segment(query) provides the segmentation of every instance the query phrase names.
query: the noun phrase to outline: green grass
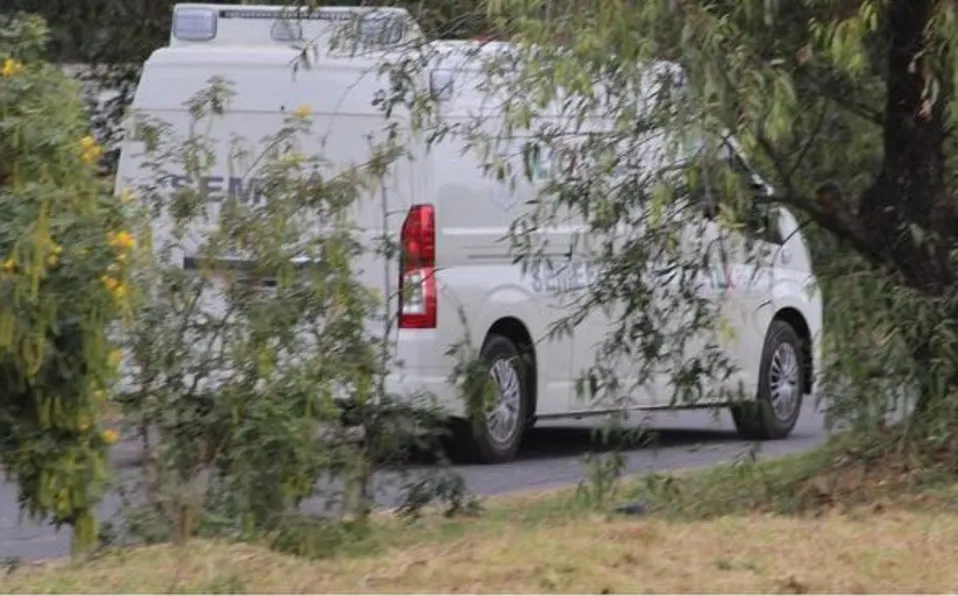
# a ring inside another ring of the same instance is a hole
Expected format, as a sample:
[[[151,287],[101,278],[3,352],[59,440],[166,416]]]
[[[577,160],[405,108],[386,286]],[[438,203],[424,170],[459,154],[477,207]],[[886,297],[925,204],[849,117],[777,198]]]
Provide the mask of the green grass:
[[[893,439],[864,441],[852,435],[841,435],[821,447],[799,454],[760,460],[745,460],[683,474],[654,474],[639,478],[629,492],[630,497],[647,502],[655,514],[671,519],[697,520],[756,512],[784,515],[814,513],[835,509],[846,511],[885,500],[892,500],[903,506],[915,500],[923,503],[932,497],[939,508],[953,506],[952,488],[958,479],[958,470],[950,457],[919,456],[895,443]]]

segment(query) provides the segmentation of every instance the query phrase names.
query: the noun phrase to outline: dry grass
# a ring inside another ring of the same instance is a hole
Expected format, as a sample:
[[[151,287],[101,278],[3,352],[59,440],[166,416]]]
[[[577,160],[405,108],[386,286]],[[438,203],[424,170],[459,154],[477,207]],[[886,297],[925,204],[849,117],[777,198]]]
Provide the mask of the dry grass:
[[[731,465],[666,477],[646,477],[621,497],[638,494],[654,513],[640,518],[597,514],[595,504],[576,499],[574,490],[519,495],[492,501],[481,517],[446,519],[434,511],[412,524],[377,514],[366,531],[356,532],[299,520],[285,545],[295,551],[330,556],[319,560],[283,554],[260,546],[197,541],[180,551],[167,545],[121,551],[80,566],[61,562],[23,568],[0,576],[0,592],[114,593],[197,592],[237,593],[318,592],[481,592],[542,593],[684,592],[793,593],[816,592],[954,592],[958,580],[958,489],[954,473],[908,466],[896,458],[848,457],[848,445],[833,445],[807,454],[746,465]],[[303,536],[312,547],[301,548]]]
[[[846,592],[951,592],[958,584],[958,514],[933,514],[888,508],[851,515],[826,514],[818,519],[755,515],[691,522],[670,522],[659,519],[632,519],[582,514],[531,526],[481,519],[462,523],[476,525],[476,530],[454,539],[426,539],[372,555],[312,561],[279,554],[256,546],[195,542],[180,552],[171,547],[145,548],[118,554],[81,566],[58,564],[18,570],[0,579],[0,590],[7,592],[161,592],[169,590],[199,592],[573,592],[585,593],[618,592]]]

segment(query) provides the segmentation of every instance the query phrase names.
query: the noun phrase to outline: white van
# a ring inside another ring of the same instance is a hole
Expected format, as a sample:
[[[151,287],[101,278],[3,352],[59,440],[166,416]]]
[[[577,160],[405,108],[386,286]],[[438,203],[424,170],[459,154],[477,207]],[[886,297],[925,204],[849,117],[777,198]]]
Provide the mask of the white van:
[[[361,209],[358,224],[369,240],[389,233],[406,248],[419,247],[415,262],[360,262],[365,282],[389,296],[386,309],[399,317],[392,341],[400,366],[390,378],[390,392],[402,394],[426,391],[436,396],[459,426],[474,458],[483,463],[513,460],[526,430],[537,420],[604,413],[609,407],[582,402],[575,389],[577,378],[595,362],[596,348],[610,325],[597,313],[581,324],[571,338],[546,339],[550,326],[567,313],[556,307],[555,291],[564,288],[583,289],[591,274],[581,262],[560,270],[542,267],[523,273],[503,239],[535,189],[529,184],[511,190],[483,172],[474,158],[460,151],[459,141],[427,151],[424,144],[411,143],[408,158],[393,164],[387,187],[377,194],[375,208]],[[402,44],[420,34],[403,9],[323,8],[294,23],[281,16],[281,7],[184,4],[176,6],[170,45],[154,52],[145,65],[132,108],[165,121],[182,132],[190,120],[184,102],[217,75],[232,82],[236,94],[230,110],[212,126],[211,135],[225,141],[234,135],[258,140],[276,132],[289,112],[302,104],[310,106],[315,129],[324,131],[325,144],[314,148],[328,159],[360,164],[368,151],[367,135],[381,135],[384,115],[372,102],[384,81],[375,72],[384,54],[320,52],[309,69],[290,72],[298,53],[292,42],[323,37],[336,22],[359,17],[379,44]],[[741,369],[727,385],[743,388],[758,401],[732,406],[736,424],[744,437],[783,438],[793,430],[804,397],[814,392],[814,367],[818,362],[823,305],[813,283],[809,252],[795,218],[783,209],[773,233],[760,240],[773,248],[770,272],[752,284],[746,279],[755,266],[735,262],[717,272],[724,282],[709,286],[724,301],[735,333],[723,348]],[[465,406],[448,380],[454,361],[446,352],[467,334],[484,357],[499,388],[499,402],[483,420],[464,423]],[[454,60],[423,74],[422,83],[436,91],[444,118],[451,121],[472,119],[486,104],[471,84],[478,71]],[[135,185],[142,174],[136,156],[141,149],[128,135],[119,163],[117,190]],[[637,410],[672,407],[664,379],[630,398]],[[229,193],[243,188],[246,180],[223,169],[200,183],[210,192]],[[559,257],[579,229],[572,225],[546,232]],[[394,216],[384,226],[379,202],[384,196]],[[453,53],[471,42],[433,42],[445,45]],[[403,285],[403,291],[390,296],[387,288]],[[713,400],[698,406],[728,406]],[[384,266],[391,268],[387,284]]]

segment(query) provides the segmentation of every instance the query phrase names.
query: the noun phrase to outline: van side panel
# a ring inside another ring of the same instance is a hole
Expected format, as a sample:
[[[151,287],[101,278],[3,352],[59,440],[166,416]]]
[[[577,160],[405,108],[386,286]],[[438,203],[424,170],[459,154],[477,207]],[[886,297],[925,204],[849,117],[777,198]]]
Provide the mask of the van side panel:
[[[437,218],[440,275],[445,294],[440,303],[440,329],[451,329],[460,325],[462,315],[473,344],[478,348],[496,322],[506,319],[517,320],[527,332],[534,345],[537,376],[536,414],[543,417],[568,412],[568,401],[574,379],[569,373],[572,355],[572,343],[570,337],[550,338],[552,327],[568,312],[533,272],[524,273],[511,250],[510,227],[535,197],[535,187],[521,176],[525,141],[521,138],[506,140],[497,151],[519,174],[512,189],[508,181],[498,181],[492,173],[484,172],[478,148],[469,146],[464,136],[449,135],[430,149],[426,182],[428,195],[435,196],[440,203]],[[477,88],[482,75],[467,68],[449,69],[454,92],[439,105],[445,124],[464,128],[481,121],[489,134],[497,135],[502,122],[494,100]],[[538,240],[549,244],[544,256],[563,261],[576,228],[540,230]],[[461,306],[461,313],[454,310],[453,304]]]

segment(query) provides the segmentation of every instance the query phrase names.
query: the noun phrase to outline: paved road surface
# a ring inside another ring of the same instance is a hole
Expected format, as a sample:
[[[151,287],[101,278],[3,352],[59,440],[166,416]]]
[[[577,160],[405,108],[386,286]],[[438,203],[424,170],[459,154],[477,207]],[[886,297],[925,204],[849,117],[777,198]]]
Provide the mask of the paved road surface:
[[[492,466],[458,466],[458,470],[465,478],[471,491],[481,495],[491,495],[520,490],[533,490],[573,484],[581,480],[585,471],[583,456],[593,447],[591,430],[603,423],[600,419],[586,421],[543,423],[532,432],[516,463]],[[749,446],[736,438],[728,412],[721,412],[717,419],[709,412],[688,411],[656,413],[649,422],[658,433],[658,446],[637,448],[628,453],[628,472],[637,473],[695,467],[731,460],[746,452]],[[0,559],[17,558],[24,560],[65,556],[69,549],[69,532],[56,532],[53,528],[25,520],[19,524],[15,486],[0,481]],[[794,433],[788,440],[764,443],[761,447],[762,455],[774,455],[805,450],[823,442],[826,437],[821,414],[807,404]],[[116,499],[110,497],[104,504],[104,516],[117,508]],[[395,495],[387,492],[379,498],[386,506],[395,501]],[[319,510],[319,503],[310,503],[306,509]]]

